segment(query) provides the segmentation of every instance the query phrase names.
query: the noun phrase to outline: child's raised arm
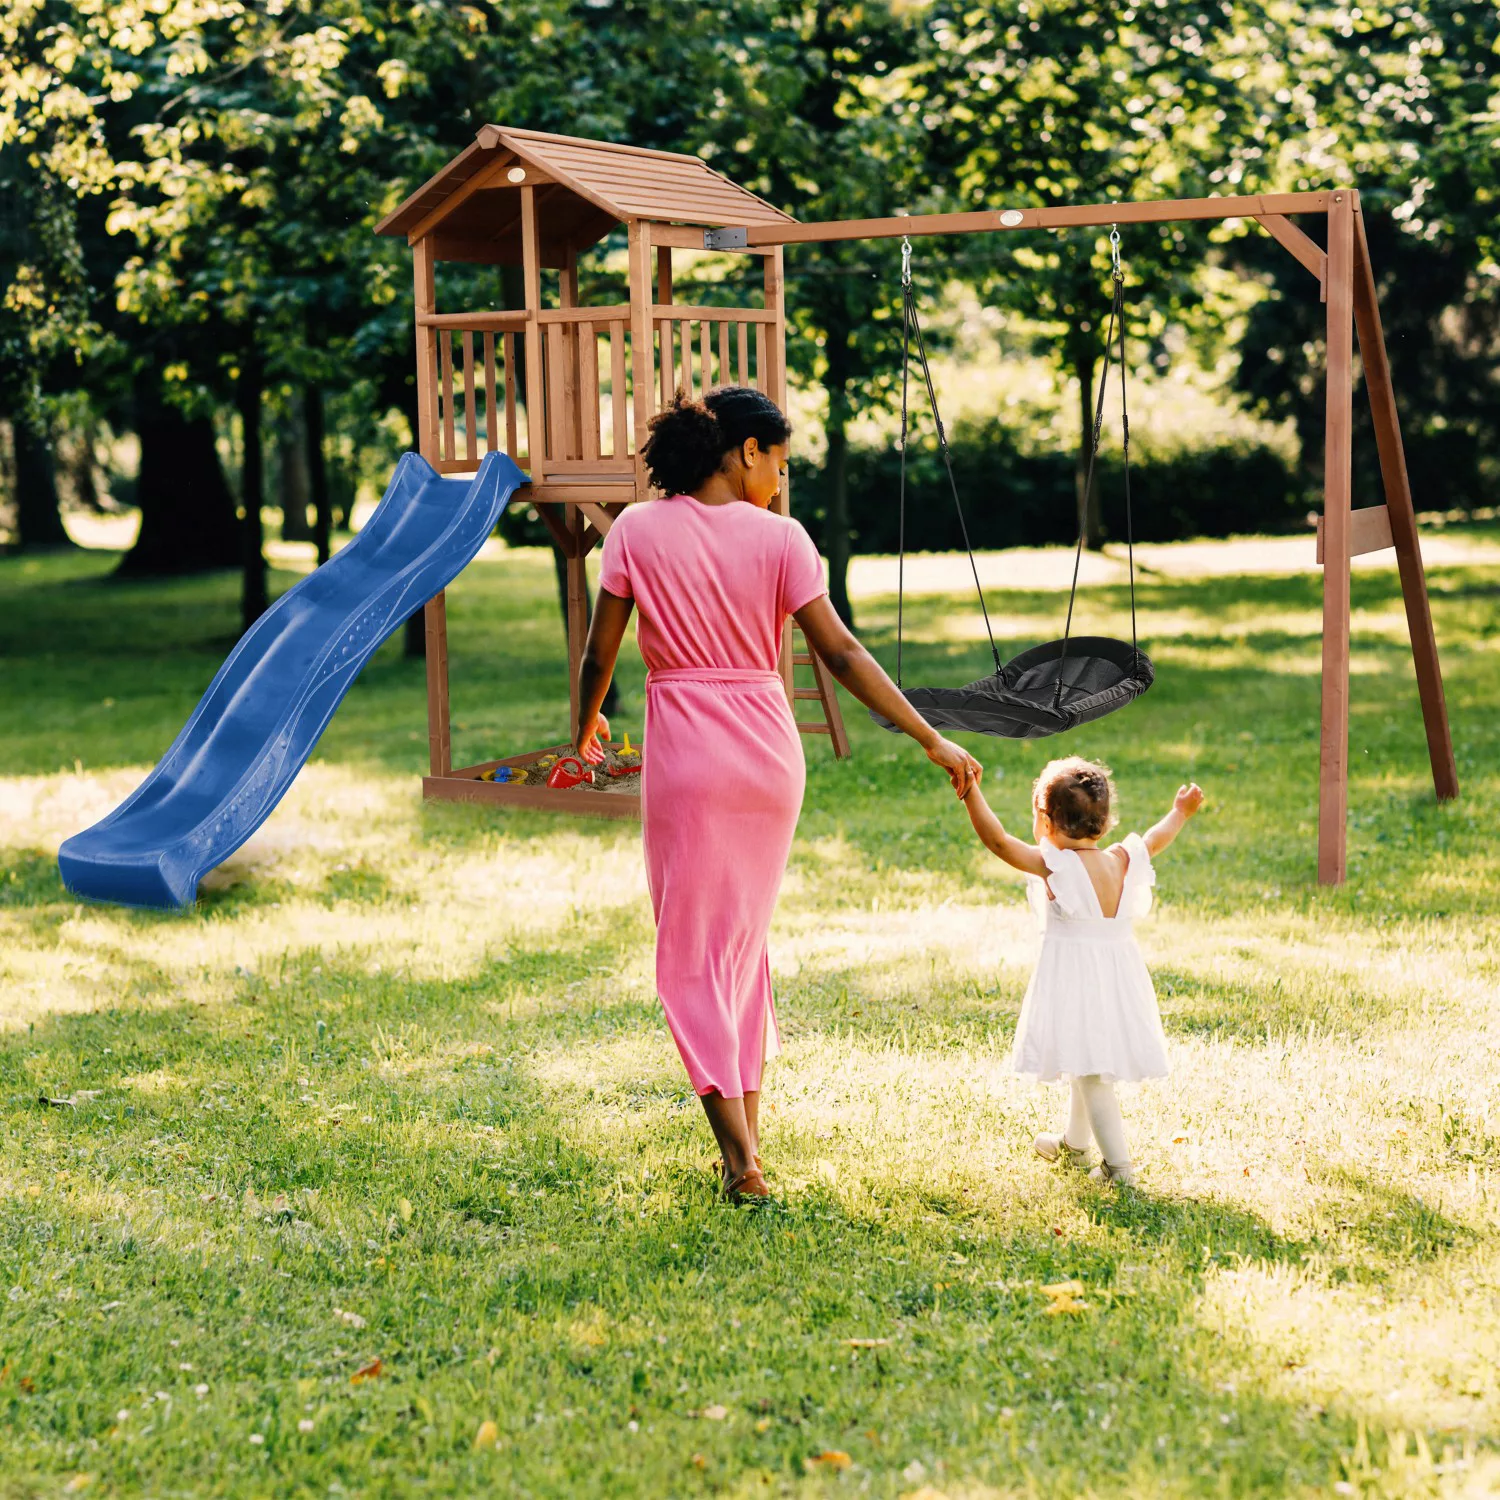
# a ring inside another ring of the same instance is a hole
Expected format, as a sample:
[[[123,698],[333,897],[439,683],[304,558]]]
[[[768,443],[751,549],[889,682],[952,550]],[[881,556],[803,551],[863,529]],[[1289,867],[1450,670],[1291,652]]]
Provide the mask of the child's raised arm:
[[[1204,794],[1198,784],[1194,783],[1180,787],[1175,797],[1172,809],[1144,835],[1144,839],[1148,852],[1153,857],[1170,845],[1192,816],[1198,811],[1204,801]]]
[[[988,805],[976,781],[963,799],[973,827],[983,844],[1001,860],[1024,873],[1045,878],[1048,872],[1039,849],[1008,834]]]

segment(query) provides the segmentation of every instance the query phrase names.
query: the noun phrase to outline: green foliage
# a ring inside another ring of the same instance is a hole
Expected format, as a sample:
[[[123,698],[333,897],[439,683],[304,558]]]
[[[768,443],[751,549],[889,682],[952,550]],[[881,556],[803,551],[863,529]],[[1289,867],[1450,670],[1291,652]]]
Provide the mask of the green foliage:
[[[1299,67],[1288,73],[1276,97],[1304,127],[1307,149],[1294,162],[1299,187],[1341,181],[1359,187],[1413,484],[1420,505],[1469,507],[1493,503],[1500,466],[1500,253],[1495,232],[1500,176],[1500,5],[1440,0],[1436,3],[1296,8]],[[1248,241],[1235,248],[1240,264],[1273,290],[1252,309],[1242,344],[1236,384],[1258,409],[1278,419],[1294,418],[1308,469],[1316,471],[1322,460],[1322,308],[1306,296],[1306,274],[1274,246]],[[1357,401],[1359,494],[1378,485],[1367,414]]]

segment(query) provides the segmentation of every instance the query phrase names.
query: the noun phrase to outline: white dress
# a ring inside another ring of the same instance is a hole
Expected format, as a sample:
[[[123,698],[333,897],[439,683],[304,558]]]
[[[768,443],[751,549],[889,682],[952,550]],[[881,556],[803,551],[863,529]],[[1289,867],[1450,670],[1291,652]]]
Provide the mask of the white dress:
[[[1164,1035],[1152,980],[1135,940],[1132,921],[1150,910],[1155,875],[1143,837],[1132,832],[1122,841],[1129,859],[1117,914],[1106,919],[1080,854],[1041,840],[1040,851],[1049,872],[1047,880],[1028,875],[1028,896],[1044,930],[1041,954],[1021,1009],[1014,1051],[1015,1070],[1042,1080],[1097,1075],[1108,1081],[1131,1081],[1166,1076],[1169,1070]]]

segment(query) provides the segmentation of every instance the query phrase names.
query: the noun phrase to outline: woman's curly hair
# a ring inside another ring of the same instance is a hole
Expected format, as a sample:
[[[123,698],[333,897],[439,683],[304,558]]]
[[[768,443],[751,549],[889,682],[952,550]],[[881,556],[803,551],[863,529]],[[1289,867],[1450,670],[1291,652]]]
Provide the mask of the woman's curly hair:
[[[1058,831],[1070,838],[1089,839],[1101,837],[1118,822],[1115,810],[1117,795],[1110,771],[1106,766],[1075,756],[1049,761],[1034,783],[1033,806],[1044,813]]]
[[[669,406],[650,419],[648,438],[641,449],[651,485],[667,495],[688,494],[700,488],[720,467],[725,456],[753,437],[764,448],[788,442],[792,428],[779,407],[761,392],[744,386],[726,386],[710,391],[699,401],[678,390]]]

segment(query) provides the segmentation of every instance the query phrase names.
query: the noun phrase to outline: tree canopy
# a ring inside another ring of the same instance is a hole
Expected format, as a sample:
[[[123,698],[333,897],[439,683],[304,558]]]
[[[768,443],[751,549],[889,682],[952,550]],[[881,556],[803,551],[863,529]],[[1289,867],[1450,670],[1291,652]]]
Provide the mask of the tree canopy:
[[[321,434],[325,398],[376,414],[413,411],[410,271],[403,248],[370,233],[376,220],[491,120],[695,153],[801,218],[1287,189],[1353,181],[1362,188],[1416,465],[1443,463],[1470,505],[1493,479],[1500,302],[1494,222],[1500,5],[1457,0],[1351,7],[1259,0],[1114,6],[1059,0],[704,0],[686,26],[676,0],[540,0],[416,6],[379,0],[77,0],[6,0],[0,7],[0,180],[10,205],[0,227],[0,414],[14,433],[17,479],[22,543],[59,540],[48,444],[71,400],[142,436],[142,565],[161,566],[147,542],[192,535],[183,566],[251,556],[233,527],[258,522],[259,506],[207,481],[228,414],[237,411],[241,485],[257,470],[260,410],[302,411]],[[1190,347],[1238,348],[1237,389],[1257,411],[1296,422],[1315,463],[1318,311],[1297,268],[1272,241],[1171,225],[1131,229],[1125,245],[1137,357],[1166,360],[1165,330],[1185,329]],[[791,372],[825,393],[828,450],[816,492],[839,605],[850,544],[848,435],[852,414],[888,404],[895,390],[900,328],[893,249],[841,243],[793,251]],[[964,281],[1020,319],[1086,411],[1108,289],[1101,234],[1081,231],[1040,238],[925,242],[932,293]],[[202,461],[190,499],[157,493],[145,447],[194,443]],[[1249,277],[1247,295],[1222,296],[1227,269]],[[200,507],[206,524],[187,528],[183,505]]]

